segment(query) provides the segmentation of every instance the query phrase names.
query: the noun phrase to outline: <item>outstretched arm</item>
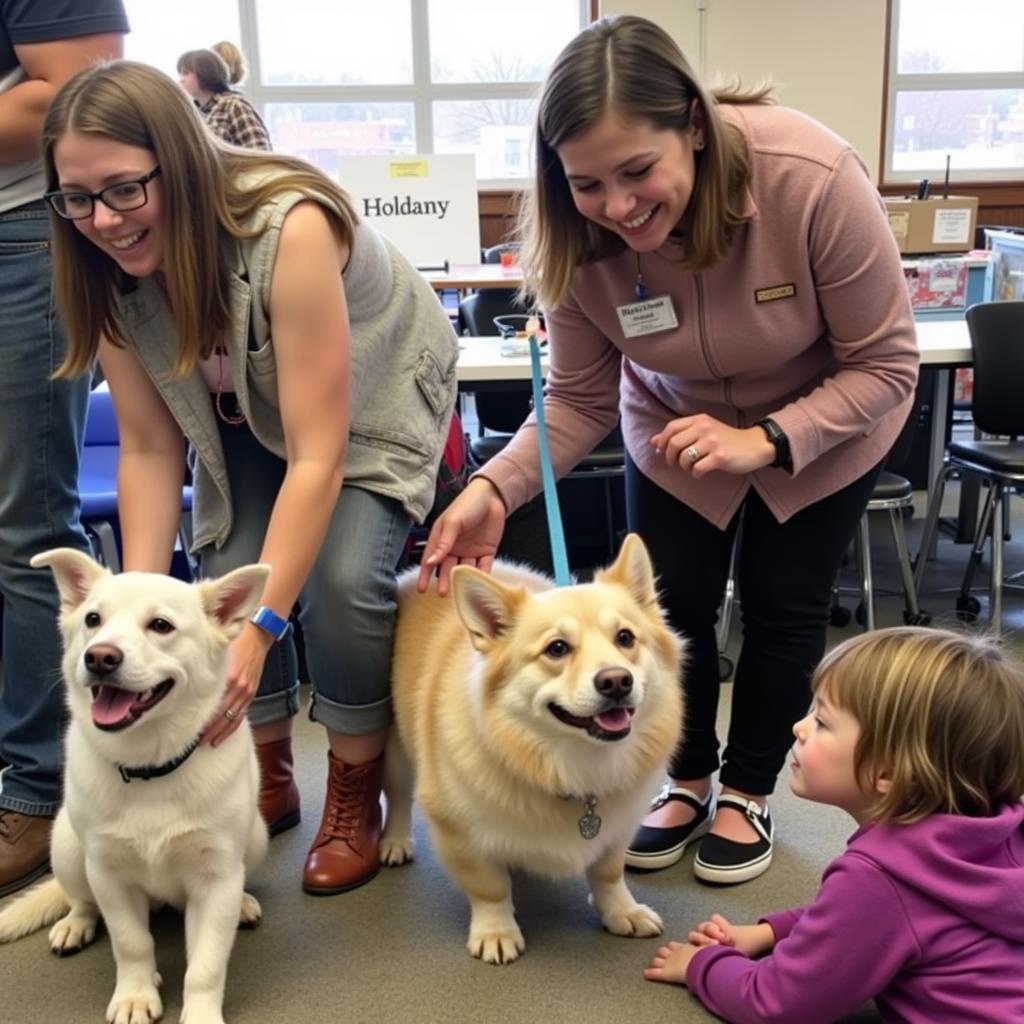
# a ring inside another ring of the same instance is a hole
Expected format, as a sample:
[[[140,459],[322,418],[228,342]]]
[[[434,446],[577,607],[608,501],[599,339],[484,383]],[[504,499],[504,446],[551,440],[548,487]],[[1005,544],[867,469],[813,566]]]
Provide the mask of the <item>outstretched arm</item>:
[[[283,224],[271,283],[270,310],[287,468],[270,517],[259,560],[273,568],[262,603],[287,619],[319,552],[342,487],[349,426],[350,366],[350,332],[342,276],[349,249],[336,238],[324,208],[309,200],[292,207]],[[223,716],[227,708],[243,712],[255,694],[272,638],[249,622],[232,645],[226,696],[205,737],[210,744],[220,742],[240,725],[241,715],[230,720]]]
[[[689,933],[687,943],[671,941],[660,948],[643,974],[646,980],[686,985],[687,970],[692,959],[702,947],[723,946],[737,951],[748,957],[756,957],[771,950],[776,940],[775,934],[770,925],[763,923],[748,925],[734,925],[722,916],[716,914]]]
[[[762,923],[746,925],[734,925],[721,915],[715,913],[710,920],[703,922],[694,930],[689,933],[688,940],[693,946],[702,946],[719,944],[735,948],[749,957],[754,958],[771,951],[776,941],[776,935],[770,924]]]
[[[102,338],[99,347],[99,360],[109,387],[118,423],[119,441],[118,483],[118,508],[122,537],[124,570],[166,573],[170,568],[175,539],[182,513],[182,488],[185,476],[185,444],[183,434],[138,358],[131,349],[117,347]]]
[[[797,920],[788,936],[778,941],[771,956],[755,961],[728,946],[716,945],[695,949],[687,965],[686,984],[710,1010],[732,1024],[767,1024],[796,1021],[806,1024],[827,1024],[882,992],[898,972],[920,955],[914,931],[891,879],[873,864],[848,853],[829,867],[816,900]]]

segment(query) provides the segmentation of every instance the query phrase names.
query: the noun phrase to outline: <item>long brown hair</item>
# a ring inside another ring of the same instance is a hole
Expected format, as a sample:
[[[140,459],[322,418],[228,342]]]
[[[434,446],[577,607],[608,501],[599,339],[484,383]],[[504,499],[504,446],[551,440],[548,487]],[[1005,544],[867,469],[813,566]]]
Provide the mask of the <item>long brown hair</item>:
[[[827,654],[815,674],[811,687],[857,720],[862,731],[854,751],[854,769],[862,789],[869,792],[883,772],[890,784],[869,810],[872,820],[911,823],[935,813],[990,817],[1002,804],[1018,801],[1024,793],[1024,674],[995,639],[920,627],[899,627],[873,631],[845,642]]]
[[[556,148],[590,129],[611,110],[627,121],[645,122],[658,130],[690,131],[695,104],[704,114],[704,148],[697,154],[697,173],[689,208],[692,212],[682,267],[694,271],[711,265],[724,255],[742,218],[743,192],[750,171],[746,147],[740,133],[722,120],[716,103],[771,103],[771,90],[766,87],[745,92],[738,87],[709,91],[702,86],[680,49],[666,32],[652,22],[637,16],[612,16],[597,21],[580,32],[556,58],[541,92],[535,130],[535,181],[520,207],[518,227],[526,292],[536,295],[542,307],[553,307],[567,294],[576,267],[623,251],[626,242],[578,213]]]
[[[228,91],[231,85],[231,74],[227,63],[220,54],[211,49],[198,49],[185,52],[177,60],[177,70],[179,74],[188,71],[194,73],[201,88],[207,92],[218,94]]]
[[[321,171],[301,159],[231,147],[215,139],[184,90],[164,73],[141,63],[119,61],[88,68],[69,80],[56,95],[44,122],[43,149],[48,191],[58,189],[59,182],[53,147],[68,132],[96,135],[151,151],[159,168],[164,210],[164,276],[178,334],[176,375],[188,374],[230,326],[231,254],[236,241],[260,235],[263,225],[247,225],[264,203],[283,192],[295,191],[329,202],[334,229],[342,243],[351,244],[357,217],[348,195]],[[52,213],[55,291],[68,335],[68,353],[57,374],[70,378],[87,370],[95,358],[101,336],[122,347],[129,343],[117,316],[117,294],[132,283],[112,259],[79,232],[73,223]]]

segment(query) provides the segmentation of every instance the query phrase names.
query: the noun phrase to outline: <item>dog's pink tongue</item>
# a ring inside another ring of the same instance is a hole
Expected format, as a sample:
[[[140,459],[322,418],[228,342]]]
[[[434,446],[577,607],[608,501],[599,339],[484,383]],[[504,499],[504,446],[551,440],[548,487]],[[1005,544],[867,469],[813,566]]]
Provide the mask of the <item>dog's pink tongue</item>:
[[[595,716],[595,720],[600,727],[607,732],[618,732],[627,730],[630,725],[630,717],[626,709],[621,707],[617,707],[605,711]]]
[[[95,693],[91,708],[92,718],[95,724],[102,726],[111,726],[119,724],[128,717],[139,694],[116,687],[100,683],[95,689]]]

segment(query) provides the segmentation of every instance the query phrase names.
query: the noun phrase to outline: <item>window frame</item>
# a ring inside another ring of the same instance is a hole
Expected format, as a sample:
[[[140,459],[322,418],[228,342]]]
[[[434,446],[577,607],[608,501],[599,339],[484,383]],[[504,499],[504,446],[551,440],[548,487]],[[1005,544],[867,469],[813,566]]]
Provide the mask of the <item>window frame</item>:
[[[898,172],[893,167],[894,128],[896,113],[896,100],[899,93],[918,91],[924,92],[1008,88],[1024,89],[1024,68],[1020,72],[925,74],[899,74],[898,69],[898,33],[900,0],[887,0],[886,48],[885,53],[885,79],[883,93],[883,115],[879,178],[883,186],[902,186],[929,176],[935,181],[944,174],[945,166]],[[965,185],[1012,186],[1024,185],[1024,170],[1009,168],[1003,170],[969,169],[969,178],[957,175],[957,188],[962,190]]]
[[[399,102],[412,103],[414,111],[414,127],[418,153],[432,154],[434,142],[433,102],[447,100],[473,100],[534,99],[539,89],[541,82],[505,83],[431,83],[428,13],[428,0],[410,0],[413,50],[413,82],[404,85],[330,86],[268,86],[261,83],[261,63],[258,33],[257,0],[239,0],[240,45],[247,58],[249,70],[244,90],[262,115],[266,116],[266,105],[276,103],[338,103]],[[528,182],[523,178],[488,179],[477,178],[478,190],[517,190]],[[581,27],[598,18],[598,0],[577,0]]]

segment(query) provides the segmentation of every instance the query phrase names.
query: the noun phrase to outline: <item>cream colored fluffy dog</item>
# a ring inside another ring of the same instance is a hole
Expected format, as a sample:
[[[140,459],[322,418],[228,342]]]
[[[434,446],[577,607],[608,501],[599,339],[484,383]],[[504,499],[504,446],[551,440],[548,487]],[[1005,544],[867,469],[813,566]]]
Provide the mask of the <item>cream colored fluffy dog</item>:
[[[624,882],[624,853],[665,773],[666,764],[678,740],[682,717],[680,677],[681,641],[663,622],[647,550],[637,536],[628,536],[614,565],[598,573],[593,583],[556,589],[550,579],[524,568],[497,562],[492,576],[465,566],[453,570],[451,598],[417,593],[415,570],[401,579],[393,677],[396,724],[386,753],[385,784],[389,810],[381,848],[382,863],[398,865],[412,858],[411,809],[414,792],[426,812],[439,858],[471,904],[469,952],[491,963],[510,963],[524,950],[524,939],[514,917],[509,870],[516,868],[556,877],[586,872],[593,903],[606,930],[624,936],[656,936],[663,928],[658,913],[635,900]]]
[[[63,671],[70,723],[66,739],[64,801],[55,821],[50,847],[54,878],[28,891],[0,911],[0,943],[13,940],[51,923],[50,949],[63,956],[92,942],[100,915],[106,923],[116,962],[116,986],[105,1015],[109,1024],[151,1024],[163,1015],[155,953],[149,926],[150,907],[166,903],[185,911],[188,956],[181,1019],[186,1024],[221,1024],[226,971],[238,924],[255,924],[261,915],[258,902],[243,890],[246,874],[264,857],[268,835],[257,808],[258,768],[250,730],[243,726],[215,748],[198,741],[224,694],[228,646],[260,599],[270,567],[245,566],[219,579],[190,585],[163,575],[135,572],[113,575],[76,550],[60,549],[34,557],[32,565],[52,568],[61,598],[60,624],[64,643]]]

